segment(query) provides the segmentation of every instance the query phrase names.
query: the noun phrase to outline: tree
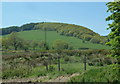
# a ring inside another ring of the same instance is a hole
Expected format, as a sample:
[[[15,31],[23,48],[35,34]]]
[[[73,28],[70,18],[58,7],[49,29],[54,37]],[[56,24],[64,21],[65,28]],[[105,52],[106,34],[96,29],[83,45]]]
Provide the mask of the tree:
[[[20,48],[26,51],[27,52],[30,46],[30,43],[28,41],[24,40],[23,40],[20,46]]]
[[[44,49],[49,50],[49,46],[46,42],[45,44],[45,41],[41,41],[38,43],[38,47],[39,45],[40,49]]]
[[[8,38],[2,38],[2,48],[7,50],[8,49],[10,44],[8,40]]]
[[[0,34],[4,35],[9,34],[13,32],[17,32],[21,31],[21,28],[17,26],[11,26],[9,27],[0,29],[1,31],[2,29],[2,33]]]
[[[67,49],[69,48],[69,44],[66,42],[62,40],[57,40],[55,41],[54,42],[52,48],[53,46],[53,48],[58,50]]]
[[[20,27],[21,29],[21,30],[25,31],[26,30],[34,30],[34,26],[38,24],[39,23],[28,23],[30,24],[25,24]]]
[[[108,8],[107,12],[110,12],[112,14],[106,18],[106,21],[112,21],[112,23],[107,25],[110,27],[106,28],[111,30],[111,31],[108,36],[109,36],[110,41],[106,44],[113,46],[112,47],[111,52],[111,56],[117,58],[118,62],[119,65],[120,63],[120,59],[119,61],[120,57],[120,1],[118,2],[109,2],[106,4]]]
[[[12,32],[8,38],[9,40],[7,41],[9,41],[11,46],[13,46],[16,51],[22,44],[22,40],[23,42],[22,38],[20,38],[16,32]]]

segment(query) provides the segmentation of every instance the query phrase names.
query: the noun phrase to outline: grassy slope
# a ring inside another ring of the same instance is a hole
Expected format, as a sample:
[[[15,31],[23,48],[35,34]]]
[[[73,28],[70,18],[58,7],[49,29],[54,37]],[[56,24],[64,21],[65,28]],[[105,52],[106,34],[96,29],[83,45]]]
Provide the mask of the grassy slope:
[[[58,39],[64,40],[68,42],[73,46],[76,48],[84,48],[99,49],[109,49],[110,47],[98,44],[88,43],[90,42],[82,43],[82,40],[74,37],[63,36],[58,34],[57,32],[53,31],[47,31],[47,41],[50,45],[51,46],[53,42],[54,41]],[[32,30],[30,31],[25,31],[19,32],[20,36],[21,37],[27,40],[32,40],[39,41],[44,40],[44,31],[38,30]]]

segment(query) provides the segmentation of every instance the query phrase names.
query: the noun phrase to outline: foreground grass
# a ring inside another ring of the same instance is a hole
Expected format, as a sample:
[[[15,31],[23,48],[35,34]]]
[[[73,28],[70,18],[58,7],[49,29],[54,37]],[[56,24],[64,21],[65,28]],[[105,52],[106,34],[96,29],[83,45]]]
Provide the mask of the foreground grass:
[[[45,66],[42,66],[36,67],[32,69],[29,68],[31,67],[26,67],[25,65],[17,68],[15,69],[9,69],[4,72],[3,70],[3,77],[7,77],[7,79],[12,78],[14,79],[14,77],[17,78],[15,77],[20,78],[31,78],[44,76],[48,76],[48,79],[47,80],[59,77],[60,76],[64,76],[71,75],[75,73],[81,73],[85,70],[84,69],[83,63],[68,63],[64,64],[61,64],[61,70],[59,73],[57,64],[51,65],[52,69],[51,69],[47,71],[46,70]],[[96,67],[92,66],[88,66],[87,64],[87,70],[89,70]]]
[[[120,66],[118,69],[118,66],[113,66],[109,65],[109,66],[99,68],[95,68],[85,72],[85,73],[82,74],[78,76],[71,78],[70,82],[120,82],[120,74],[119,70]]]
[[[82,73],[84,71],[84,67],[82,63],[68,63],[66,64],[61,64],[61,69],[60,73],[58,70],[58,66],[56,65],[51,65],[53,68],[53,70],[49,71],[51,70],[47,71],[46,71],[44,66],[34,68],[31,73],[31,75],[30,73],[28,77],[35,77],[44,76],[48,76],[49,78],[50,79],[55,78],[59,76],[73,75],[71,74],[76,73]],[[96,67],[90,66],[87,65],[87,69],[89,70],[93,68],[94,68]]]

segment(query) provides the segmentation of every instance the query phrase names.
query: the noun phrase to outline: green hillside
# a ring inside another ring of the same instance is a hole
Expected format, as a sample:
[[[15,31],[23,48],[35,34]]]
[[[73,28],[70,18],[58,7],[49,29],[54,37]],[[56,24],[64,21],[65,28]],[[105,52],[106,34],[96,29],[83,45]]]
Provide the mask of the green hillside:
[[[32,30],[42,30],[55,31],[59,33],[61,35],[70,36],[78,38],[83,40],[88,41],[92,43],[101,44],[106,44],[104,43],[108,42],[108,38],[104,36],[102,36],[97,33],[93,31],[88,28],[78,25],[73,24],[61,23],[57,23],[53,22],[55,23],[49,22],[43,22],[39,23],[33,23],[25,24],[19,27],[17,26],[13,26],[5,28],[0,29],[1,32],[2,30],[2,34],[0,32],[0,35],[5,35],[9,34],[13,32],[29,31]]]
[[[74,37],[66,36],[61,35],[54,31],[47,31],[47,42],[51,47],[54,41],[59,39],[63,40],[67,42],[71,45],[76,49],[80,48],[84,48],[99,49],[110,49],[110,47],[108,46],[103,45],[99,44],[94,44],[86,41],[84,44],[83,41],[80,39]],[[44,36],[45,32],[41,30],[32,30],[30,31],[26,31],[18,32],[20,36],[21,37],[27,40],[43,41],[44,41]]]

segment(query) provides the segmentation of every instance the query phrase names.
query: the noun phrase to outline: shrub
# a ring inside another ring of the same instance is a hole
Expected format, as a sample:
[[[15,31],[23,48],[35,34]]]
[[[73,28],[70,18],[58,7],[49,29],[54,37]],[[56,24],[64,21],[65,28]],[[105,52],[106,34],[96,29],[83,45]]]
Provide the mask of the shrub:
[[[65,63],[66,62],[70,61],[70,59],[67,55],[64,59]]]

